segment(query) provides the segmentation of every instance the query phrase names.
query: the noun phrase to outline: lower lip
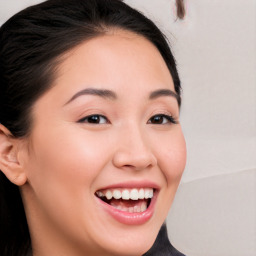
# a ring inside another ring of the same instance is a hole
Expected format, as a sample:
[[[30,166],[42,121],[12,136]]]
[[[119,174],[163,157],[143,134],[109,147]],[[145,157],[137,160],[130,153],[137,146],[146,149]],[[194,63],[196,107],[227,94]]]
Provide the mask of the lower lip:
[[[138,213],[131,213],[123,211],[121,211],[110,205],[106,203],[97,197],[96,197],[98,200],[100,204],[107,213],[111,215],[114,219],[121,223],[128,225],[138,225],[146,223],[153,215],[155,207],[156,202],[157,194],[155,191],[154,194],[153,198],[152,198],[149,206],[146,210],[146,211]]]

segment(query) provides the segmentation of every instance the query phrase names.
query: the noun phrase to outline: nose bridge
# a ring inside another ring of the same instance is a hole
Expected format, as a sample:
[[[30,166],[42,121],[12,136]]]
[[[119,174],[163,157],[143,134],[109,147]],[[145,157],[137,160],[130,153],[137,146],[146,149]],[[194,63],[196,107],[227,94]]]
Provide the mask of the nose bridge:
[[[132,124],[128,127],[126,136],[123,137],[123,139],[127,141],[124,142],[124,147],[126,144],[127,149],[129,149],[133,152],[138,151],[144,152],[145,151],[149,151],[149,141],[147,141],[145,131],[144,134],[140,126],[139,125],[133,124]]]
[[[145,131],[137,123],[131,122],[123,128],[121,134],[120,132],[118,147],[114,158],[114,162],[116,166],[121,167],[126,166],[138,170],[147,168],[156,165],[157,160],[153,152],[152,147]]]

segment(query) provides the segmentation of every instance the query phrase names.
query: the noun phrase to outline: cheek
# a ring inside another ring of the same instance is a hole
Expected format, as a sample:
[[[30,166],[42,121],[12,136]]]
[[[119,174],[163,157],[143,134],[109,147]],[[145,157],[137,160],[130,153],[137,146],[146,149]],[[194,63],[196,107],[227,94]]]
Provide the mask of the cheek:
[[[186,145],[184,137],[182,131],[180,130],[174,134],[164,141],[164,145],[162,145],[159,149],[158,153],[160,161],[159,160],[159,165],[162,171],[165,176],[168,185],[172,184],[178,186],[179,183],[182,175],[185,168],[186,160]]]
[[[108,162],[107,145],[109,144],[102,145],[101,139],[87,134],[81,130],[75,132],[70,130],[60,129],[55,132],[53,128],[51,131],[47,130],[43,133],[34,133],[31,141],[33,142],[31,146],[29,161],[27,166],[29,183],[31,188],[30,205],[37,211],[55,221],[60,228],[64,221],[69,228],[78,224],[73,225],[82,213],[87,212],[88,219],[92,219],[94,212],[89,210],[93,208],[91,199],[93,194],[95,181]],[[58,204],[58,208],[56,210],[56,204]],[[74,215],[74,219],[69,217]],[[72,209],[76,209],[75,213]]]
[[[50,189],[56,188],[67,191],[72,188],[73,192],[81,187],[90,189],[92,183],[106,163],[108,157],[99,139],[95,139],[93,136],[87,135],[81,130],[76,131],[76,132],[64,129],[58,129],[57,133],[52,129],[51,131],[45,132],[40,136],[36,135],[41,133],[36,133],[32,139],[33,143],[30,157],[28,177],[31,182],[35,187],[34,189],[40,189],[44,186]]]
[[[162,199],[159,202],[159,209],[161,209],[158,214],[162,217],[159,219],[165,219],[171,206],[177,190],[179,184],[184,170],[186,161],[186,146],[183,134],[181,130],[177,129],[169,134],[164,138],[158,136],[158,141],[162,140],[157,148],[158,165],[161,171],[163,176],[163,180],[164,188],[160,193],[162,193],[158,196]]]

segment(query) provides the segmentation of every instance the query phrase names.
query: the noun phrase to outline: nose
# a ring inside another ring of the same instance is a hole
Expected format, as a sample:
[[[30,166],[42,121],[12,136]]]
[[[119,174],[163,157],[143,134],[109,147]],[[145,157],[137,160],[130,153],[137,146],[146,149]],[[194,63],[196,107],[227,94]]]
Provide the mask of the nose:
[[[117,149],[113,157],[113,164],[118,168],[126,168],[132,169],[137,171],[146,169],[151,168],[157,164],[157,159],[152,149],[152,145],[150,145],[150,141],[146,139],[146,136],[141,133],[138,129],[133,129],[122,133],[119,137]]]

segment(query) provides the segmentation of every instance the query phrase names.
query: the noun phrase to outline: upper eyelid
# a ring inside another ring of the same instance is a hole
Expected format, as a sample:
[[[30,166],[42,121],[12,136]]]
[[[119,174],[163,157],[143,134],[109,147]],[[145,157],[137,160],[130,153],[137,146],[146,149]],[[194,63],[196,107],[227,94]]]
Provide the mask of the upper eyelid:
[[[88,108],[82,107],[81,110],[79,108],[78,110],[80,113],[79,112],[76,118],[78,120],[79,120],[92,116],[96,115],[105,117],[106,118],[107,118],[107,114],[106,111],[101,109],[92,107],[93,108]]]
[[[152,115],[149,119],[149,120],[153,118],[154,117],[158,116],[162,116],[166,118],[167,119],[172,119],[168,121],[170,121],[170,122],[174,121],[172,122],[178,124],[179,122],[179,120],[177,118],[170,114],[166,114],[160,113],[158,114]]]
[[[163,115],[170,116],[174,118],[178,115],[175,113],[174,115],[173,111],[170,111],[165,109],[161,110],[162,109],[155,111],[151,112],[150,117],[152,117],[158,115]]]

